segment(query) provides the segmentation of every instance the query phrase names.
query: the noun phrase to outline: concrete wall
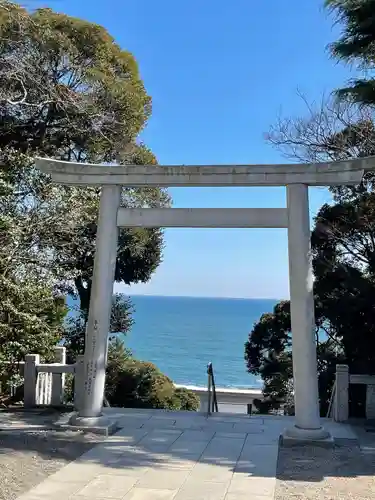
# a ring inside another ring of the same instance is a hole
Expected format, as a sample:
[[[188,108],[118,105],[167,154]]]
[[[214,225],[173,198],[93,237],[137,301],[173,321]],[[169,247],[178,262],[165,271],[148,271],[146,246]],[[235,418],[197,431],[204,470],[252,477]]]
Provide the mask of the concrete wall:
[[[229,411],[229,406],[233,406],[232,411],[245,413],[247,404],[252,404],[254,399],[261,399],[263,398],[261,389],[234,389],[217,387],[216,389],[219,411]],[[192,391],[199,396],[201,402],[200,411],[207,411],[207,396],[208,392],[206,387],[184,386],[175,384],[177,388],[182,387]]]

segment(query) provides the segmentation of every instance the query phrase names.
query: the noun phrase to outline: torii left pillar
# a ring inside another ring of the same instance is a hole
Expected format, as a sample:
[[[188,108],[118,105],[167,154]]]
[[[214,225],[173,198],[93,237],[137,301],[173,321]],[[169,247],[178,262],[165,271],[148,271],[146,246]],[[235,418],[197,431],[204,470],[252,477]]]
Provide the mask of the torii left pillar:
[[[117,212],[120,204],[121,192],[121,186],[115,185],[106,185],[101,188],[100,204],[97,228],[95,258],[85,345],[84,360],[84,387],[80,387],[81,395],[81,406],[78,411],[71,419],[71,425],[93,427],[108,427],[108,423],[102,414],[105,380],[106,363],[108,343],[108,334],[110,327],[110,319],[118,240]]]

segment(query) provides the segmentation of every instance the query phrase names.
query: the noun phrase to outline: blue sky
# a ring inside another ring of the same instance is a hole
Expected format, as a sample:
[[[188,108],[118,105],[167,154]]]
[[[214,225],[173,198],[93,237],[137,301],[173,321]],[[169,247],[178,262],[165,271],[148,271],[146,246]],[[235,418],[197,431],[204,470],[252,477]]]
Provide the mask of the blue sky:
[[[333,21],[322,7],[323,0],[254,1],[248,0],[223,1],[213,0],[105,0],[52,0],[48,3],[57,10],[104,25],[123,48],[132,52],[137,60],[147,89],[153,100],[153,115],[142,138],[154,152],[161,164],[268,163],[285,161],[280,154],[264,141],[264,134],[280,115],[301,116],[306,109],[297,94],[297,88],[311,101],[341,85],[350,76],[348,68],[330,59],[326,45],[337,37],[337,28],[332,27]],[[131,294],[286,298],[289,294],[286,232],[282,230],[172,229],[165,231],[164,261],[148,284],[131,286]],[[282,188],[193,189],[177,188],[170,190],[176,207],[285,207],[285,194]],[[330,197],[324,189],[310,189],[310,202],[312,215]]]

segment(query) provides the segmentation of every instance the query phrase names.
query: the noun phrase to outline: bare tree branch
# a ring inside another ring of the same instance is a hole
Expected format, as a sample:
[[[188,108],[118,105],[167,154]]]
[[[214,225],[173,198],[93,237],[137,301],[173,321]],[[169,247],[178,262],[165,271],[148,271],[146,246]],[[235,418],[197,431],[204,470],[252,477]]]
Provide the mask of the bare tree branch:
[[[316,162],[333,161],[369,155],[375,150],[375,135],[369,134],[369,130],[373,130],[373,109],[357,106],[352,103],[337,100],[330,96],[323,96],[320,102],[309,103],[304,95],[297,93],[307,109],[306,117],[279,117],[276,122],[265,135],[265,139],[286,157],[299,162]]]

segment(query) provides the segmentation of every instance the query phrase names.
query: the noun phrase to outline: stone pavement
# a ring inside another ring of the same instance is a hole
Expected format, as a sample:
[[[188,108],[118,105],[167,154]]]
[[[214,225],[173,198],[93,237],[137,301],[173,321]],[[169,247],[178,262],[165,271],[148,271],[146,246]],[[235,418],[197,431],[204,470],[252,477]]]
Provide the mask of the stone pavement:
[[[279,436],[286,425],[291,423],[289,417],[255,417],[219,413],[207,418],[204,414],[189,412],[166,412],[155,410],[112,409],[108,414],[119,422],[121,430],[48,478],[30,491],[22,495],[18,500],[39,500],[62,497],[66,500],[216,500],[270,500],[274,498]]]

